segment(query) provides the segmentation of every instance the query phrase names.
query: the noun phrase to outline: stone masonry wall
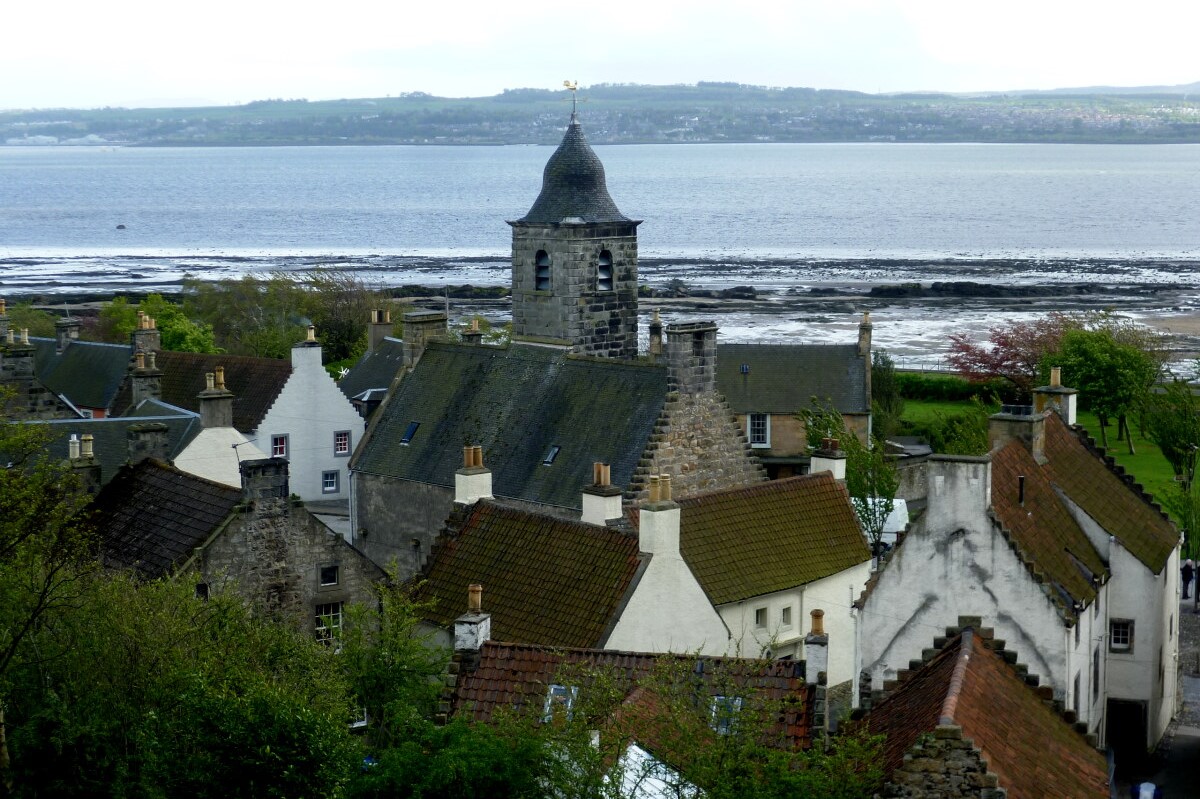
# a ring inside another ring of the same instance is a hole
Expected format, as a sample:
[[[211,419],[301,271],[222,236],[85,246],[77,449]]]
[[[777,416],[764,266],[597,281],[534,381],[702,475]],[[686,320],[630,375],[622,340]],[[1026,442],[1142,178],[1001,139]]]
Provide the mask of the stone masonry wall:
[[[514,226],[512,250],[512,305],[514,338],[569,344],[576,353],[606,357],[633,358],[637,353],[637,244],[635,223],[605,225],[539,226]],[[599,254],[606,249],[612,255],[613,291],[599,291],[597,287]],[[550,260],[550,291],[537,291],[535,257],[539,250],[545,250]]]
[[[890,782],[884,786],[882,797],[910,799],[964,799],[968,797],[980,799],[1002,799],[1007,796],[1007,791],[998,787],[997,775],[989,772],[980,752],[970,739],[964,738],[960,727],[953,725],[941,725],[930,735],[924,736],[905,754],[903,764],[894,771]]]
[[[673,496],[682,497],[702,492],[751,484],[766,480],[765,470],[752,455],[750,447],[737,422],[736,417],[722,397],[715,392],[688,394],[670,392],[626,494],[627,500],[642,500],[648,496],[648,477],[653,474],[671,474]]]

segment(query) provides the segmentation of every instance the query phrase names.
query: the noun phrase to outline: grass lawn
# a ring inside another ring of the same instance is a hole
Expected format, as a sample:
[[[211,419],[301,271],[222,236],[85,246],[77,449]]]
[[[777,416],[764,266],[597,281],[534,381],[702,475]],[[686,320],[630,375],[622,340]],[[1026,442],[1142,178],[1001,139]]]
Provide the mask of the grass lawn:
[[[952,415],[962,412],[965,408],[970,407],[970,403],[961,401],[933,401],[905,399],[902,420],[919,424],[926,424],[934,419],[935,414]]]

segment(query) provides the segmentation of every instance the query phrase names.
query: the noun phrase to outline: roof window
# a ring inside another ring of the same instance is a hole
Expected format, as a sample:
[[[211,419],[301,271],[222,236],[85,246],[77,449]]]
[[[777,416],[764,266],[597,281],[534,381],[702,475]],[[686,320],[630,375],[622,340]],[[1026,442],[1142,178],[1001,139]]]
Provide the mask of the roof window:
[[[412,440],[420,425],[419,421],[411,421],[407,427],[400,441],[400,445],[408,445]]]
[[[552,465],[561,450],[561,446],[557,445],[552,445],[542,462],[542,465],[548,466]]]

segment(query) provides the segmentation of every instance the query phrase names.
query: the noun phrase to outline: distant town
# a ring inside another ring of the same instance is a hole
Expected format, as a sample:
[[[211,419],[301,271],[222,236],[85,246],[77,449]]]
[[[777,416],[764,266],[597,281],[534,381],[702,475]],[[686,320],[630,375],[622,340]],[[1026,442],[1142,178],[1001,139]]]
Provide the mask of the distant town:
[[[693,85],[602,84],[579,89],[580,112],[593,143],[838,142],[1200,143],[1200,86],[1066,89],[1048,92],[972,95],[932,93],[884,95],[850,91],[751,86],[733,83],[703,82]],[[303,99],[267,99],[236,106],[135,109],[40,109],[0,111],[0,141],[11,146],[222,146],[427,144],[442,145],[518,145],[558,143],[566,108],[562,90],[514,89],[486,98],[443,98],[416,91],[383,98],[310,101]]]

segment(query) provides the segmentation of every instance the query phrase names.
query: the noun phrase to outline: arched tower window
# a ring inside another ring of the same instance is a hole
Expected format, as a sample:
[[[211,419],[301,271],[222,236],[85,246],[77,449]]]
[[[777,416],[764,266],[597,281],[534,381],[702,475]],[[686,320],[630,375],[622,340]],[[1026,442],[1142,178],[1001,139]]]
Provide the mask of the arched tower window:
[[[597,283],[597,291],[612,291],[614,287],[613,272],[613,265],[611,252],[606,249],[600,252],[598,260]]]
[[[540,291],[551,291],[550,270],[550,261],[548,253],[544,250],[538,250],[535,256],[535,290]]]

